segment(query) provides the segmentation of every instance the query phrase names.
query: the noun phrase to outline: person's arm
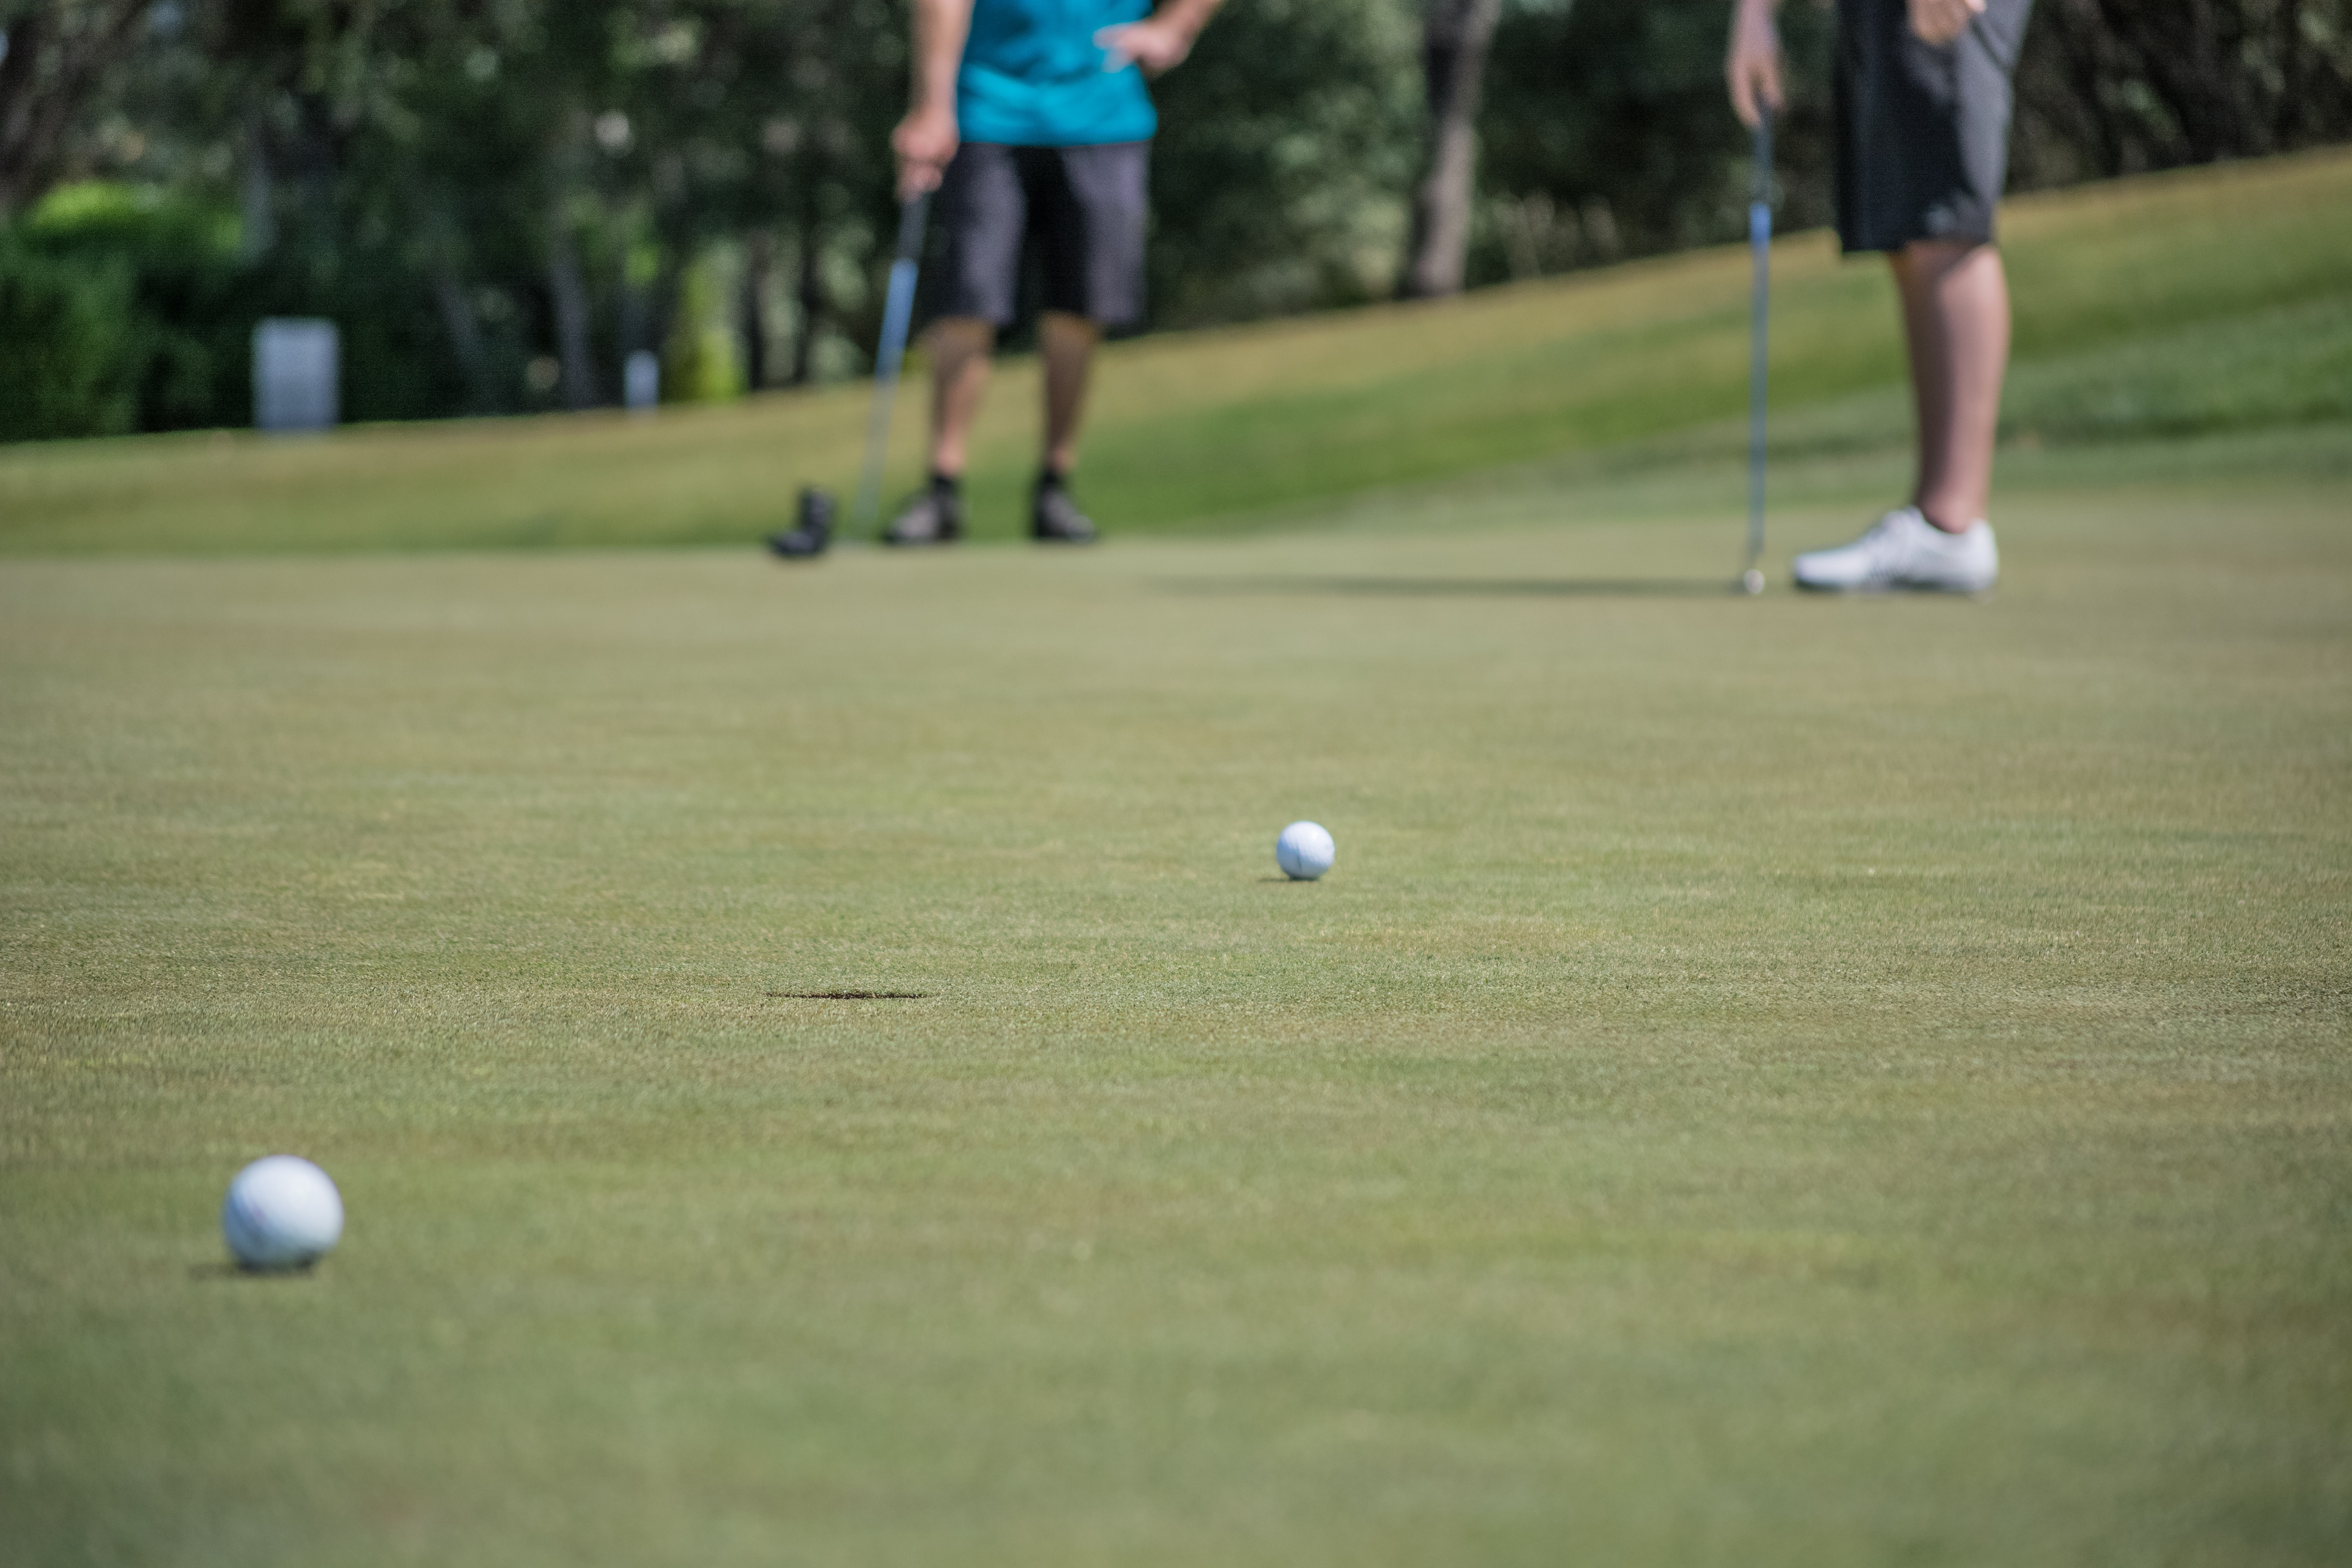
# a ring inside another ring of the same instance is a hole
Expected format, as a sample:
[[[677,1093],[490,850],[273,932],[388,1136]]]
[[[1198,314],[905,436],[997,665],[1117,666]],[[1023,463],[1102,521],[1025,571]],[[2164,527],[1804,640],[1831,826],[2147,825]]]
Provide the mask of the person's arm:
[[[901,199],[936,189],[961,141],[956,108],[956,83],[971,24],[972,0],[915,0],[910,109],[891,136],[899,168],[898,189]]]
[[[1133,60],[1147,75],[1156,77],[1181,63],[1222,0],[1165,0],[1149,18],[1139,22],[1105,28],[1097,33],[1095,42],[1106,50],[1105,69],[1116,71]]]
[[[1727,57],[1726,72],[1732,104],[1742,123],[1754,128],[1766,110],[1777,114],[1783,105],[1782,52],[1775,18],[1779,0],[1738,0],[1733,17]]]
[[[1941,46],[1956,40],[1986,7],[1986,0],[1909,0],[1908,8],[1912,30],[1920,39],[1933,46]]]

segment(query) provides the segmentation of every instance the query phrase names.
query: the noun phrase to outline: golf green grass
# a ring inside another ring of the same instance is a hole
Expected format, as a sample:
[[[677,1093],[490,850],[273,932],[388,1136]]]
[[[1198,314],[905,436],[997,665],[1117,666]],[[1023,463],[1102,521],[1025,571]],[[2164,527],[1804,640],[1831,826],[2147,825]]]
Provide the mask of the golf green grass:
[[[1080,497],[1114,532],[1234,531],[1283,522],[1349,497],[1448,481],[1501,466],[1603,452],[1664,475],[1682,469],[1690,446],[1729,441],[1748,395],[1749,258],[1732,247],[1484,292],[1454,301],[1333,313],[1303,321],[1141,340],[1109,350],[1099,367]],[[849,386],[635,419],[611,415],[378,427],[290,442],[224,433],[0,447],[0,553],[289,552],[740,542],[782,526],[801,484],[854,485],[866,420],[866,389]],[[2005,430],[2012,446],[2088,446],[2352,420],[2352,152],[2337,151],[2082,187],[2013,202],[2002,219],[2019,321]],[[1830,236],[1810,233],[1776,246],[1772,374],[1778,455],[1900,447],[1910,422],[1895,307],[1883,265],[1838,259]],[[1016,532],[1037,443],[1036,368],[1020,360],[1005,365],[980,425],[971,480],[974,525],[983,538]],[[919,373],[899,398],[889,482],[894,492],[918,480],[923,400]]]
[[[1738,532],[1717,456],[1675,473],[1591,457],[1297,515],[1312,531],[908,557],[854,550],[799,570],[735,549],[10,561],[0,583],[0,1531],[10,1563],[336,1564],[2336,1564],[2352,1550],[2352,486],[2339,424],[2011,458],[2000,513],[2006,577],[1990,602],[1729,596]],[[318,1158],[343,1186],[346,1240],[312,1275],[260,1279],[226,1269],[215,1215],[229,1175],[272,1150]],[[1899,459],[1839,446],[1828,414],[1819,451],[1788,467],[1774,551],[1844,535],[1902,482]],[[1306,816],[1336,833],[1338,868],[1313,886],[1274,876],[1276,830]]]

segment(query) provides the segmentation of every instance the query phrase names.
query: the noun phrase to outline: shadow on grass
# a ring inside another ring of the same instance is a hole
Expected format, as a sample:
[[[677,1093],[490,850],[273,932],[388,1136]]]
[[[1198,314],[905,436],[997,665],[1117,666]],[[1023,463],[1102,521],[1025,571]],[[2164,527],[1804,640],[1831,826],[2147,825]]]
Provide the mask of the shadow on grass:
[[[189,1265],[187,1274],[191,1280],[239,1280],[267,1282],[315,1278],[315,1263],[287,1268],[249,1268],[228,1260]]]
[[[850,1001],[902,1000],[926,999],[929,994],[916,992],[859,990],[795,991],[770,991],[765,993],[766,997],[803,1000]]]
[[[1728,578],[1489,578],[1301,576],[1265,575],[1260,576],[1165,578],[1152,583],[1158,591],[1175,594],[1422,597],[1719,597],[1741,594],[1738,581]]]

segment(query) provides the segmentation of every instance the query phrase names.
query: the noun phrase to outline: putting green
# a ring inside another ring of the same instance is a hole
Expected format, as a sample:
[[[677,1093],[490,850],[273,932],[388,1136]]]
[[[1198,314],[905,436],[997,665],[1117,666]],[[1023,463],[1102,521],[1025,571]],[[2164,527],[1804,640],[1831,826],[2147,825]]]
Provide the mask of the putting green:
[[[2165,482],[2078,484],[2021,458],[2001,516],[2009,576],[1991,602],[1728,597],[1737,525],[1594,490],[1573,526],[1539,475],[1372,506],[1316,534],[777,564],[741,552],[11,563],[1,568],[0,1518],[21,1563],[2341,1563],[2352,1524],[2352,1013],[2345,983],[2352,869],[2352,483],[2180,479],[2266,466],[2260,444],[2110,453]],[[343,1184],[348,1236],[313,1277],[255,1279],[223,1270],[214,1211],[238,1164],[274,1149],[314,1156]],[[1782,543],[1839,537],[1891,474],[1816,468],[1789,480],[1844,500],[1778,520]],[[1335,831],[1339,868],[1319,885],[1275,879],[1273,835],[1299,816]],[[919,991],[914,1000],[799,1000],[824,990]]]

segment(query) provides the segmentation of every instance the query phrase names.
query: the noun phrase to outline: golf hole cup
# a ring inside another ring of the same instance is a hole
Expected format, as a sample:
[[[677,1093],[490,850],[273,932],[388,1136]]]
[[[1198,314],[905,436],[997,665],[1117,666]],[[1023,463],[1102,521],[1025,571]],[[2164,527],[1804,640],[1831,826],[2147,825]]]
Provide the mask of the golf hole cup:
[[[1299,821],[1287,826],[1277,837],[1276,862],[1283,872],[1293,880],[1314,880],[1330,869],[1335,858],[1335,846],[1331,836],[1321,825],[1309,821]]]
[[[343,1210],[338,1190],[324,1171],[306,1159],[282,1154],[265,1157],[244,1167],[231,1183],[222,1210],[222,1226],[228,1247],[239,1265],[251,1271],[278,1271],[307,1268],[336,1246],[343,1226]]]

